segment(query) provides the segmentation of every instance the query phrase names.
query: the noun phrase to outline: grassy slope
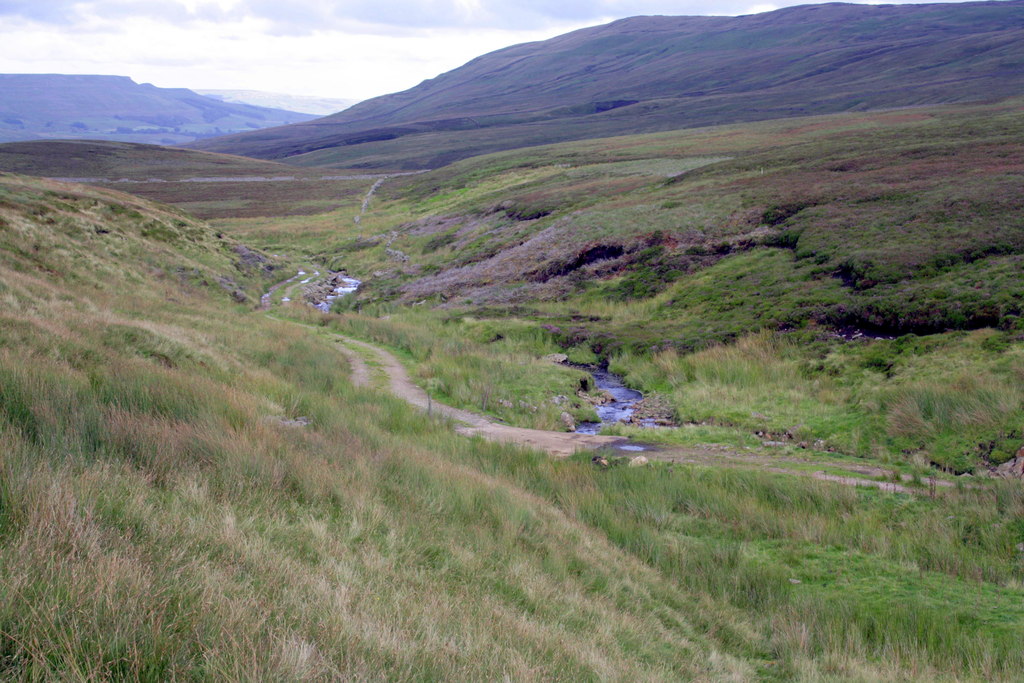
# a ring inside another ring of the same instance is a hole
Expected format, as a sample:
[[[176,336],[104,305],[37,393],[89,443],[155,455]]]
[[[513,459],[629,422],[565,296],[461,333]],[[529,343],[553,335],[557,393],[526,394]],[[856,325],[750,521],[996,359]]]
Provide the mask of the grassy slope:
[[[237,270],[234,253],[204,225],[168,209],[105,191],[5,175],[0,213],[0,575],[0,672],[11,678],[253,678],[283,680],[338,678],[580,680],[911,678],[1012,679],[1021,668],[1021,569],[1014,545],[1024,539],[1016,519],[1024,513],[1024,498],[1016,486],[960,491],[935,500],[888,496],[747,473],[668,468],[594,470],[586,460],[563,462],[462,438],[376,392],[352,389],[328,338],[256,314],[205,282],[229,275],[255,295],[261,277]],[[283,427],[280,417],[310,417],[308,428]]]
[[[196,143],[206,149],[286,160],[301,165],[432,168],[482,153],[569,140],[833,112],[983,100],[998,92],[1002,97],[1023,93],[1020,25],[1024,4],[1013,2],[871,7],[839,4],[798,7],[740,17],[637,17],[491,53],[409,90],[364,102],[346,111],[312,122]]]

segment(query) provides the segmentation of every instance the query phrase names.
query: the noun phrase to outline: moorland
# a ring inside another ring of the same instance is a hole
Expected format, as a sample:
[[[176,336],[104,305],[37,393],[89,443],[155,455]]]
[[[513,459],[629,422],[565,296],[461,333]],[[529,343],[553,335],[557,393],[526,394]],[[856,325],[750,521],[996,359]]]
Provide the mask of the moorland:
[[[740,17],[635,17],[489,53],[406,91],[370,99],[344,111],[308,122],[200,141],[194,146],[211,151],[280,160],[296,165],[398,169],[434,168],[482,153],[564,141],[848,111],[961,102],[1024,95],[1024,50],[1020,36],[1024,7],[1020,0],[994,2],[879,5],[836,3],[792,7]]]
[[[199,151],[100,141],[38,141],[0,145],[0,627],[0,677],[15,680],[932,680],[1014,681],[1024,669],[1024,490],[1019,475],[1023,458],[1024,101],[1010,99],[840,112],[536,145],[474,156],[415,174],[295,165]],[[574,432],[608,401],[592,379],[605,369],[643,395],[641,420],[602,425],[597,436]]]
[[[1020,446],[1022,343],[1012,296],[1020,249],[1021,105],[1008,103],[843,115],[572,143],[486,156],[416,176],[351,178],[334,205],[309,214],[308,196],[281,193],[248,216],[236,183],[145,182],[164,149],[129,148],[117,187],[164,195],[162,204],[118,191],[7,174],[2,178],[1,531],[3,537],[2,666],[13,677],[241,678],[326,679],[338,677],[575,679],[1013,679],[1020,668],[1023,491],[1018,482],[984,476]],[[676,427],[647,429],[623,425],[605,430],[649,447],[643,468],[613,449],[597,467],[585,451],[567,458],[458,433],[443,412],[422,412],[391,394],[381,359],[350,340],[388,350],[432,399],[513,426],[564,432],[561,411],[585,420],[592,407],[580,392],[581,364],[605,363],[670,411]],[[353,274],[365,284],[326,315],[304,303],[297,272]],[[233,165],[277,177],[277,167],[195,155],[182,178]],[[186,192],[204,192],[205,221],[172,205],[196,205]],[[261,294],[288,279],[270,298],[271,311],[259,305]],[[846,475],[845,484],[809,475]],[[544,359],[563,353],[575,366]]]

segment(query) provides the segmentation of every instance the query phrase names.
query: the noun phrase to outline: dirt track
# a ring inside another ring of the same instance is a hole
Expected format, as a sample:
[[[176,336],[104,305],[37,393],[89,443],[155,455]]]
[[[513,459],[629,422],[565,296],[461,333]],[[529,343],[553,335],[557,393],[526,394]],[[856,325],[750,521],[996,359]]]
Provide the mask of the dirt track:
[[[478,435],[491,440],[516,443],[544,451],[563,458],[577,451],[615,447],[629,442],[628,438],[518,428],[498,423],[476,414],[431,401],[425,392],[413,383],[405,369],[393,355],[371,344],[334,334],[342,342],[338,347],[351,363],[353,384],[367,387],[371,382],[371,372],[362,356],[351,347],[358,347],[376,356],[394,394],[423,410],[443,415],[459,423],[458,432],[467,435]],[[823,470],[796,469],[780,466],[786,463],[813,465],[813,460],[783,456],[768,456],[731,449],[715,448],[653,447],[642,454],[650,459],[673,463],[760,470],[780,474],[806,477],[848,486],[873,487],[885,492],[913,494],[922,492],[899,483],[863,477],[885,477],[889,472],[879,467],[822,462],[821,466],[848,471],[851,476],[829,473]],[[943,480],[932,480],[935,486],[948,488],[954,484]]]
[[[372,345],[350,338],[335,335],[347,345],[362,348],[376,355],[389,382],[392,393],[423,410],[447,417],[459,423],[457,432],[467,435],[478,435],[489,440],[515,443],[543,450],[555,456],[565,457],[579,450],[587,450],[618,445],[629,441],[623,437],[601,436],[520,428],[498,423],[476,414],[432,401],[423,390],[413,383],[401,363],[390,353]],[[358,353],[342,346],[342,350],[352,363],[353,383],[367,385],[370,377],[369,369]]]

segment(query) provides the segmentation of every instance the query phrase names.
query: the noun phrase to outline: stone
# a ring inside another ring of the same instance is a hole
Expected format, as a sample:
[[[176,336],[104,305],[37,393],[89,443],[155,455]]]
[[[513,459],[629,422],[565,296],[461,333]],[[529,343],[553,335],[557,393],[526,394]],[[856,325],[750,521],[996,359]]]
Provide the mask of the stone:
[[[1007,478],[1024,478],[1024,456],[1018,455],[1011,460],[998,466],[995,471],[996,476]]]
[[[550,399],[550,402],[555,405],[562,405],[568,402],[569,398],[563,395],[556,395]]]
[[[768,447],[785,447],[787,444],[781,441],[763,441],[761,446]]]
[[[570,431],[574,431],[576,427],[576,422],[572,415],[567,412],[563,411],[560,416],[561,420],[569,432]]]
[[[553,363],[558,364],[562,364],[568,361],[568,357],[566,354],[558,353],[553,353],[542,357],[542,360]]]
[[[609,464],[608,460],[602,456],[596,455],[592,457],[592,463],[597,466],[604,468],[608,468]]]
[[[500,399],[496,402],[503,407],[511,409],[512,408],[514,404],[510,400],[504,399]]]
[[[648,458],[644,456],[638,456],[631,459],[629,463],[630,467],[646,466],[649,462]]]

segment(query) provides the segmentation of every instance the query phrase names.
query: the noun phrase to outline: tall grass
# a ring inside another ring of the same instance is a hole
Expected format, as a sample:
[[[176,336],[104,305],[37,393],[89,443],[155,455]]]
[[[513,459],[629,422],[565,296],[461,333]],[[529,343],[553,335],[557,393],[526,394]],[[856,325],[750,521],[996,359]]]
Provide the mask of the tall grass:
[[[453,434],[450,427],[381,392],[351,386],[346,364],[329,339],[228,303],[185,279],[115,280],[90,288],[88,301],[60,279],[0,263],[0,402],[0,677],[21,680],[571,680],[1016,679],[1021,669],[1021,566],[1016,544],[1024,542],[1020,488],[969,489],[933,500],[894,497],[763,475],[676,467],[595,469],[586,458],[570,462]],[[481,325],[463,321],[463,333],[405,351],[458,359],[463,338],[502,350],[484,353],[476,374],[544,351],[543,339],[510,323],[499,341]],[[431,340],[415,322],[352,319],[366,338]],[[535,369],[528,363],[509,372],[525,381]],[[281,418],[309,417],[307,427],[288,425]]]
[[[489,413],[519,426],[543,429],[564,429],[561,413],[568,410],[576,420],[595,420],[593,409],[575,396],[587,373],[542,360],[543,356],[560,350],[548,334],[535,325],[514,320],[492,321],[428,312],[405,311],[381,318],[352,312],[330,320],[333,329],[398,350],[413,362],[412,375],[434,398],[467,409]],[[559,395],[569,400],[556,403],[550,400]]]
[[[793,337],[773,332],[762,332],[686,355],[671,349],[648,355],[623,353],[612,360],[611,369],[624,374],[632,385],[666,394],[682,422],[709,423],[778,436],[787,434],[805,442],[825,441],[829,446],[858,455],[877,456],[880,452],[898,458],[901,453],[919,452],[932,461],[959,472],[970,471],[988,459],[999,463],[1019,448],[1019,420],[1024,417],[1024,396],[1019,389],[1014,351],[993,346],[988,330],[965,335],[950,335],[929,340],[869,340],[851,344],[807,340],[807,335]]]

